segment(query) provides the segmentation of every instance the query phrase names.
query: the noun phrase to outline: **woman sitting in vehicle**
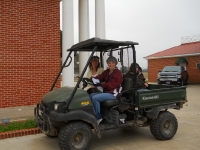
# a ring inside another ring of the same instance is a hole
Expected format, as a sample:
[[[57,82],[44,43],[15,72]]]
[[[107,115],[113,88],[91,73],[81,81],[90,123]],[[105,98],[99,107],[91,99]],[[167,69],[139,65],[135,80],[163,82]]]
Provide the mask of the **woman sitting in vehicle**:
[[[103,72],[105,70],[101,67],[100,66],[99,57],[97,56],[93,56],[91,59],[90,63],[89,64],[89,71],[87,73],[86,78],[91,79],[89,78],[95,77]],[[88,84],[88,86],[84,89],[87,90],[91,88],[91,87],[92,86]],[[102,87],[97,87],[98,90],[103,91]],[[89,90],[88,92],[90,93]]]
[[[147,90],[146,88],[148,87],[148,83],[144,81],[147,79],[145,79],[143,74],[142,71],[141,66],[140,68],[139,64],[136,63],[136,74],[137,78],[136,76],[137,84],[137,90]],[[129,70],[123,77],[124,78],[131,78],[134,82],[134,70],[133,72],[134,67],[134,63],[132,63]]]

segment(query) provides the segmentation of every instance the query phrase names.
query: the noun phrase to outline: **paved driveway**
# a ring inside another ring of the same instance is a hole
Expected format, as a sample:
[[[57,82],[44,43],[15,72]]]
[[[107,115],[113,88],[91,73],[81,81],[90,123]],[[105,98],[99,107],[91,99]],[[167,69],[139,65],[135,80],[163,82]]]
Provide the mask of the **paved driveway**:
[[[179,127],[177,132],[173,139],[166,141],[161,141],[157,140],[152,136],[148,127],[139,128],[135,129],[119,129],[107,131],[102,134],[102,139],[98,139],[94,133],[94,138],[92,146],[90,150],[199,150],[200,148],[200,85],[188,85],[187,92],[188,102],[188,106],[184,105],[184,108],[179,111],[177,110],[170,110],[177,118],[179,123]],[[42,134],[32,135],[21,137],[13,138],[2,140],[0,140],[0,149],[5,150],[48,150],[59,150],[57,142],[58,138],[49,138]]]

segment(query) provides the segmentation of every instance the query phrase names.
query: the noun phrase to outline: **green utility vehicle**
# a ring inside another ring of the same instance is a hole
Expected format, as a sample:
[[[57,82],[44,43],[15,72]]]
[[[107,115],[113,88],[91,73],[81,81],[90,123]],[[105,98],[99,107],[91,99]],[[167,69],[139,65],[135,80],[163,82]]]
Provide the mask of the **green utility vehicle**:
[[[139,127],[150,126],[150,131],[155,138],[161,140],[169,140],[175,135],[178,127],[178,123],[176,117],[167,110],[171,109],[175,109],[179,110],[187,100],[186,97],[186,86],[157,85],[155,84],[149,84],[148,91],[136,91],[136,75],[133,80],[125,77],[122,84],[122,91],[119,99],[113,100],[108,100],[101,103],[101,113],[104,120],[99,125],[94,114],[92,104],[87,90],[84,90],[90,82],[84,77],[86,74],[87,69],[93,55],[97,52],[99,53],[101,66],[105,68],[105,59],[109,56],[115,56],[118,61],[117,67],[121,70],[122,74],[128,71],[131,63],[136,62],[136,57],[135,46],[139,43],[128,41],[116,41],[97,38],[92,38],[74,45],[67,50],[69,53],[51,88],[49,93],[45,94],[35,108],[34,113],[39,127],[43,132],[45,134],[50,137],[54,137],[58,136],[58,141],[60,149],[65,150],[88,150],[92,142],[92,131],[93,129],[100,139],[103,131],[113,129],[129,127]],[[78,79],[77,83],[74,88],[67,86],[55,89],[53,89],[63,69],[68,66],[73,62],[72,55],[77,52],[90,52],[89,58],[83,70]],[[134,74],[136,74],[136,70],[134,65]],[[79,88],[81,81],[83,86]]]

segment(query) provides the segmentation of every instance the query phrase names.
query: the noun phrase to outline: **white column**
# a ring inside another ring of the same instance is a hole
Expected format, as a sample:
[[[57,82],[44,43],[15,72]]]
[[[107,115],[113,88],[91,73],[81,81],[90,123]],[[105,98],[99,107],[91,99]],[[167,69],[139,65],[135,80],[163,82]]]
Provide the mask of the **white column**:
[[[105,1],[103,0],[95,0],[95,36],[101,38],[101,39],[105,39],[106,38],[105,35]],[[107,56],[104,56],[104,70],[106,67],[106,60]],[[97,55],[100,55],[98,52]]]
[[[100,38],[105,39],[105,4],[104,0],[95,0],[95,36]]]
[[[63,0],[62,3],[62,62],[63,64],[65,60],[68,54],[68,53],[66,50],[71,47],[74,43],[74,23],[73,16],[74,18],[73,11],[73,0]],[[74,55],[72,52],[72,63],[67,67],[63,69],[62,76],[62,86],[69,86],[73,87],[74,85]]]
[[[79,42],[89,39],[89,11],[88,6],[89,8],[88,0],[79,0]],[[85,52],[80,52],[79,55],[79,73],[80,75],[82,71],[85,66],[86,63],[88,59],[89,53]]]

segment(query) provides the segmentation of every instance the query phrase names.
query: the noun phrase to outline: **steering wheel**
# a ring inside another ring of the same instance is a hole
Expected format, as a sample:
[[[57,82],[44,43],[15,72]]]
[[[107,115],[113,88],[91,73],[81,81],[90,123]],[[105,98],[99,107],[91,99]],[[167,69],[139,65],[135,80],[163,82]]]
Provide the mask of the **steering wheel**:
[[[83,86],[82,88],[83,90],[86,86],[87,87],[88,84],[93,85],[92,80],[88,78],[82,78],[81,81],[83,82]],[[77,78],[80,78],[78,75]]]

